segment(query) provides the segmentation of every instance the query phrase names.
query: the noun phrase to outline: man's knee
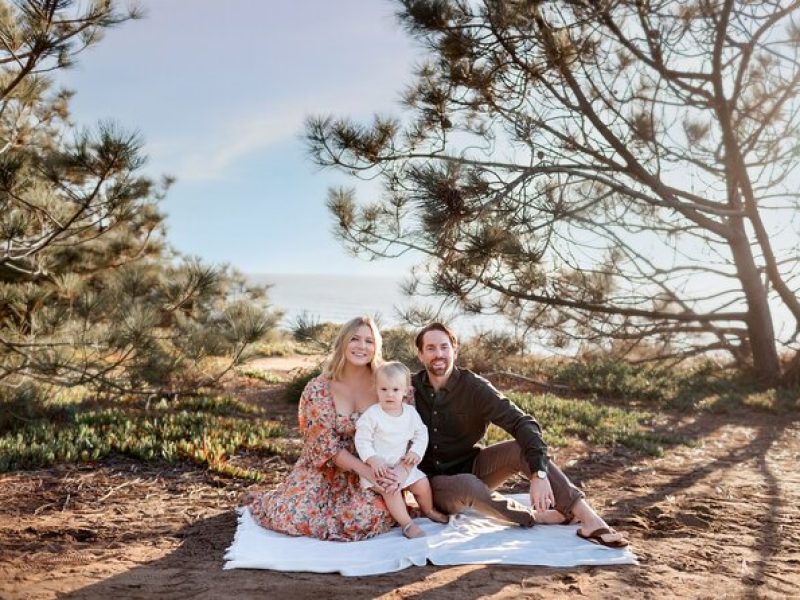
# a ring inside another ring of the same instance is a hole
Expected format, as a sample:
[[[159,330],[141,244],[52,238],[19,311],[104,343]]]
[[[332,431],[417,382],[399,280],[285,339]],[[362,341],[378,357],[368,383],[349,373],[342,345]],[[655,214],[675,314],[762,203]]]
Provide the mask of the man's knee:
[[[489,489],[496,489],[511,477],[518,473],[530,478],[530,469],[527,464],[524,451],[514,439],[494,444],[481,450],[473,465],[473,473],[485,483]]]

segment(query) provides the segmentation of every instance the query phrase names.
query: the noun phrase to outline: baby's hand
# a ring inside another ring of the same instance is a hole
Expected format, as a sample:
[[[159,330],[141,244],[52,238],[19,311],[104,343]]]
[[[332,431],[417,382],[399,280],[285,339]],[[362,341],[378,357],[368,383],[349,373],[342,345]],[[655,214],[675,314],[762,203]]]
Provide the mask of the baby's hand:
[[[369,458],[366,462],[372,469],[374,475],[373,479],[384,478],[387,474],[389,470],[389,467],[386,462],[382,459],[376,456]]]
[[[401,462],[406,465],[410,467],[414,467],[421,461],[421,457],[415,453],[410,451],[404,455]]]

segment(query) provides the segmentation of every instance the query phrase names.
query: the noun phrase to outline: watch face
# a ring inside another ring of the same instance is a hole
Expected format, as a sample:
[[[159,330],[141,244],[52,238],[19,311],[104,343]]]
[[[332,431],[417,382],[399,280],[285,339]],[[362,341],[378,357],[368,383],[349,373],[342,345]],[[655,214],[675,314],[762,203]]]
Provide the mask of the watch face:
[[[539,470],[541,471],[537,471],[537,477],[541,479],[545,479],[547,477],[547,473],[545,471]]]

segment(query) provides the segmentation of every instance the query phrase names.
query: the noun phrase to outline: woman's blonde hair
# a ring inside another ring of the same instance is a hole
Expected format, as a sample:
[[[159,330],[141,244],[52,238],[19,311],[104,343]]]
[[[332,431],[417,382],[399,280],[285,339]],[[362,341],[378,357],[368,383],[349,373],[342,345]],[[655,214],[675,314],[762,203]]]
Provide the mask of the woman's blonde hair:
[[[373,371],[383,362],[382,353],[382,338],[376,324],[370,316],[361,316],[353,319],[344,324],[338,334],[323,369],[323,375],[333,380],[338,380],[343,373],[346,363],[345,351],[350,339],[357,329],[363,326],[370,328],[374,342],[374,355],[369,365]]]

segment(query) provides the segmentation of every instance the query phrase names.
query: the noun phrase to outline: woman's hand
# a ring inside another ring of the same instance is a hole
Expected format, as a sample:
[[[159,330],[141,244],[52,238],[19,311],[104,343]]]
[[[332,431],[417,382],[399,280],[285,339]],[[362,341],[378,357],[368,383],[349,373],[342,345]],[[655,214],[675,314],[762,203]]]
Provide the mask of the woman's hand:
[[[405,481],[410,473],[410,469],[401,462],[387,469],[386,475],[377,482],[380,485],[389,493],[402,489]]]
[[[382,479],[386,478],[388,471],[389,473],[390,468],[384,460],[377,456],[374,456],[369,458],[366,462],[372,470],[372,477],[368,478],[375,482],[377,482]]]
[[[415,406],[415,395],[413,386],[410,386],[407,391],[404,397],[403,402],[408,405]]]

